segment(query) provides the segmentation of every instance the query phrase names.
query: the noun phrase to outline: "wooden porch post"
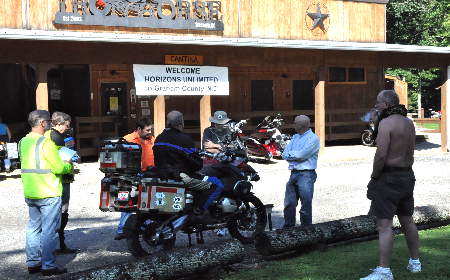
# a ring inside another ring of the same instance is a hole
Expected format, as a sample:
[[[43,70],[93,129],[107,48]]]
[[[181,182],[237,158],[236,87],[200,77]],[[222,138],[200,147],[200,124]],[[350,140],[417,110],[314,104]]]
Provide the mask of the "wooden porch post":
[[[165,126],[165,100],[165,96],[160,95],[155,98],[153,103],[154,119],[154,133],[155,137],[157,136],[164,130]]]
[[[37,64],[36,69],[36,73],[37,81],[38,85],[36,91],[36,109],[49,111],[48,96],[47,73],[51,67],[51,65],[43,64]]]
[[[208,96],[202,96],[201,100],[200,101],[200,130],[201,138],[203,137],[203,133],[204,129],[210,126],[209,118],[211,115],[211,98],[208,94]]]
[[[320,141],[320,145],[321,149],[325,147],[325,132],[326,134],[325,127],[325,71],[325,67],[319,67],[317,74],[317,79],[315,87],[315,122],[314,120],[315,126],[315,134],[319,137]]]
[[[450,65],[443,69],[443,84],[441,87],[441,147],[442,151],[447,152],[450,146],[449,128],[450,126],[450,117],[448,116],[448,112],[447,107],[449,103],[450,99]]]

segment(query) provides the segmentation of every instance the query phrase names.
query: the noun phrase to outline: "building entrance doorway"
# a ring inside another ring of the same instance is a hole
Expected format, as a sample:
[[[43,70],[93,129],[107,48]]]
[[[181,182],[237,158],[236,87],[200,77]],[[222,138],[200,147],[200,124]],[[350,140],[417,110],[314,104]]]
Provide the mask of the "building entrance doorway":
[[[128,113],[127,98],[127,83],[102,83],[100,88],[101,102],[101,112],[103,116],[113,116],[117,117],[116,121],[118,128],[119,135],[124,135],[128,133],[127,117]]]
[[[90,116],[91,109],[90,106],[90,94],[89,71],[88,65],[60,65],[59,67],[49,70],[47,74],[48,91],[49,97],[48,96],[49,111],[52,113],[56,111],[61,111],[69,114],[72,118]]]

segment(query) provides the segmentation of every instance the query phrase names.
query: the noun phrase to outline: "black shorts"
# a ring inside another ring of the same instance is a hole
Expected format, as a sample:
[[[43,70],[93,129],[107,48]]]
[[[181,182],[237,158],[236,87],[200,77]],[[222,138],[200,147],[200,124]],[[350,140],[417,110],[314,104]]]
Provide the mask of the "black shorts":
[[[413,194],[415,182],[414,172],[411,170],[403,171],[383,172],[379,179],[375,181],[372,187],[373,195],[369,215],[374,215],[380,219],[392,219],[394,215],[401,216],[412,216],[414,209],[414,201]]]

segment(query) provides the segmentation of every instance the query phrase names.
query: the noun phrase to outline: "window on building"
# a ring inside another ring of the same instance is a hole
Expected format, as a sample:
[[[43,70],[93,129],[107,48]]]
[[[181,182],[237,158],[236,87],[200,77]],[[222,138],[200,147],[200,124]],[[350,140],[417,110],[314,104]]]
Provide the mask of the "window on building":
[[[348,81],[351,82],[364,82],[365,80],[365,73],[364,68],[348,68]]]
[[[293,83],[293,109],[296,110],[314,110],[314,106],[315,104],[314,102],[315,98],[314,94],[313,81],[311,80],[294,80]]]
[[[273,110],[273,80],[251,80],[251,107],[252,111],[269,111]]]
[[[346,80],[346,68],[342,67],[330,67],[329,70],[329,81],[332,82],[345,82]]]
[[[330,67],[329,70],[329,82],[332,83],[364,83],[366,82],[365,73],[365,69],[361,67]]]

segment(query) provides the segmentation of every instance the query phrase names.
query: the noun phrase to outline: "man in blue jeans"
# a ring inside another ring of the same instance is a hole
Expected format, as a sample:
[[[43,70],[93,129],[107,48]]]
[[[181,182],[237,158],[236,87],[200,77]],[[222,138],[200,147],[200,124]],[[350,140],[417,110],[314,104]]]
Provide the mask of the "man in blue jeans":
[[[71,173],[73,169],[71,162],[65,162],[60,157],[55,143],[48,138],[44,137],[44,132],[50,129],[50,115],[48,111],[42,110],[35,110],[29,114],[28,121],[31,127],[31,132],[21,139],[19,146],[21,165],[21,177],[23,186],[25,201],[27,203],[29,212],[29,220],[26,235],[26,252],[28,272],[32,274],[41,272],[45,276],[67,273],[67,269],[58,267],[56,263],[55,251],[57,244],[57,232],[60,227],[61,215],[61,202],[62,188],[61,175]]]
[[[296,133],[283,152],[282,157],[284,160],[288,161],[291,174],[286,186],[284,205],[284,216],[285,222],[283,228],[294,227],[296,222],[296,209],[299,198],[301,202],[300,221],[302,226],[312,225],[312,203],[314,188],[314,184],[316,180],[317,176],[316,172],[318,155],[320,147],[320,142],[318,136],[313,133],[310,128],[310,118],[304,115],[298,115],[294,121]]]

